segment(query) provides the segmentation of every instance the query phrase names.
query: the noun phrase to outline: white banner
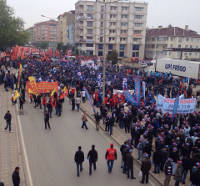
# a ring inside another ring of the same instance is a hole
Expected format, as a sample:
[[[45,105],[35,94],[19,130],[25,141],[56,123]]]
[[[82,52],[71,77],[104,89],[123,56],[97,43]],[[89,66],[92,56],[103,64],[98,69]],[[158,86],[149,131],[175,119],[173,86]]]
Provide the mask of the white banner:
[[[178,108],[176,113],[181,114],[193,113],[195,111],[196,105],[196,98],[193,98],[189,99],[179,99],[179,103]],[[166,98],[160,95],[158,95],[157,100],[157,109],[161,109],[163,113],[168,113],[172,114],[173,112],[174,105],[175,99],[176,98]]]

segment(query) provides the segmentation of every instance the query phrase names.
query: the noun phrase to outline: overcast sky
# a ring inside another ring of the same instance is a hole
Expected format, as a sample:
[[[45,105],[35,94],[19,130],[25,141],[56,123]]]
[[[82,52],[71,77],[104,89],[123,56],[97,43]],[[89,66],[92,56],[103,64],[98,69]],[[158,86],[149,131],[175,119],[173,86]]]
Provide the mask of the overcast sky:
[[[157,27],[158,25],[167,26],[171,23],[173,27],[174,26],[184,27],[185,25],[189,25],[189,28],[194,30],[200,32],[200,13],[199,9],[200,5],[200,0],[145,0],[148,4],[148,14],[147,27]],[[46,18],[41,17],[41,13],[45,15],[52,18],[56,18],[60,14],[67,11],[75,9],[75,3],[78,0],[7,0],[8,5],[15,9],[15,14],[20,17],[26,22],[25,27],[27,28],[33,25],[34,23],[47,20]]]

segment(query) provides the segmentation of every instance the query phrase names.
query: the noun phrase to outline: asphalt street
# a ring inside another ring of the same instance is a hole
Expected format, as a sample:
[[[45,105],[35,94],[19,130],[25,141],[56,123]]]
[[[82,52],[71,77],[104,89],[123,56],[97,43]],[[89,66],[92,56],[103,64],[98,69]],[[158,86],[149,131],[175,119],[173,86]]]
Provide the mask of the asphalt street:
[[[141,185],[138,178],[135,180],[128,180],[125,175],[121,171],[121,158],[119,148],[104,131],[97,132],[92,122],[88,122],[89,129],[87,131],[81,128],[81,113],[76,111],[71,111],[71,104],[70,106],[67,100],[64,105],[62,117],[57,117],[53,112],[53,118],[49,120],[52,130],[45,130],[44,125],[43,112],[39,108],[35,109],[32,104],[28,103],[24,104],[24,115],[21,115],[20,118],[27,154],[29,162],[31,175],[34,186],[110,186],[112,185],[117,186],[127,185],[125,186],[137,186]],[[81,145],[86,157],[88,152],[93,144],[96,146],[99,156],[97,164],[97,169],[90,177],[88,170],[88,161],[83,162],[83,171],[79,177],[76,176],[76,167],[74,161],[74,155],[79,145]],[[108,175],[107,170],[105,156],[105,152],[110,143],[114,143],[118,153],[118,159],[114,164],[113,172]],[[136,178],[139,171],[137,167],[134,171]],[[151,181],[147,186],[154,185]]]

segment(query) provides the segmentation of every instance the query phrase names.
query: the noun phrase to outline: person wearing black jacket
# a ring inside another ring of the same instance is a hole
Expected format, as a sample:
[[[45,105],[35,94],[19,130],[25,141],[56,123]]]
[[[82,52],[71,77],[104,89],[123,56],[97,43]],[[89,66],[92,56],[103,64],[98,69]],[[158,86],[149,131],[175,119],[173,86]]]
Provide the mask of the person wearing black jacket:
[[[95,171],[96,169],[96,163],[98,159],[98,153],[95,149],[95,145],[92,145],[92,149],[88,152],[87,158],[89,161],[89,175],[93,174],[92,173],[92,164]]]
[[[127,173],[127,178],[129,178],[130,177],[130,173],[131,173],[131,179],[136,179],[134,176],[133,166],[133,162],[134,160],[132,154],[131,155],[132,150],[128,150],[130,151],[126,154],[126,159]]]
[[[47,104],[47,108],[50,119],[52,116],[52,106],[50,100]]]
[[[82,172],[83,168],[82,169],[82,164],[84,160],[84,154],[81,149],[81,146],[79,146],[78,149],[79,150],[75,153],[74,160],[76,162],[77,168],[77,177],[81,176],[80,175],[79,171],[80,172]]]
[[[151,162],[148,157],[148,154],[145,154],[144,156],[144,160],[142,162],[141,167],[142,175],[142,179],[141,183],[144,184],[144,182],[148,183],[149,177],[149,172],[151,168]]]
[[[164,186],[169,186],[172,174],[172,159],[170,158],[168,158],[168,160],[165,164],[164,169],[165,175]]]
[[[154,169],[154,173],[156,174],[161,172],[160,171],[161,157],[160,159],[161,154],[160,150],[156,150],[153,154]]]
[[[49,122],[49,116],[48,112],[45,111],[44,115],[45,129],[49,128],[50,130],[51,128]]]
[[[190,157],[185,156],[184,158],[183,156],[182,163],[183,167],[183,171],[182,184],[185,184],[185,182],[187,175],[188,171],[191,170],[192,166],[192,161]]]
[[[11,121],[12,117],[9,110],[8,112],[7,110],[7,112],[4,117],[4,118],[6,121],[6,125],[5,129],[6,131],[8,127],[9,128],[9,132],[11,132]]]
[[[20,184],[20,179],[19,172],[20,168],[18,167],[16,167],[12,175],[13,186],[19,186]]]

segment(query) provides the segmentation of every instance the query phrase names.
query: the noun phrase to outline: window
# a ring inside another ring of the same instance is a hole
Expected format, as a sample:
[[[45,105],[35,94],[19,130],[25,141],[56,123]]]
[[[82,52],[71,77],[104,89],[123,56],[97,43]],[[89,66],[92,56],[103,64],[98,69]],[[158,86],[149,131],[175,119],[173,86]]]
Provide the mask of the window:
[[[134,18],[137,19],[141,19],[145,16],[143,15],[135,15]]]
[[[192,48],[192,45],[190,45],[190,48]]]
[[[136,34],[142,34],[142,30],[134,30],[133,33]]]
[[[93,11],[93,6],[91,5],[87,5],[87,11]]]
[[[98,47],[98,49],[103,49],[103,44],[99,44]]]
[[[181,45],[179,43],[178,48],[181,48]]]
[[[182,42],[182,38],[180,36],[178,39],[178,42]]]
[[[138,42],[142,40],[142,38],[133,38],[133,40],[134,42]]]
[[[121,30],[120,33],[123,34],[127,34],[127,30]]]
[[[125,49],[125,45],[124,44],[120,44],[120,50],[124,50]]]
[[[124,52],[122,51],[120,51],[119,55],[120,57],[124,57]]]
[[[110,19],[115,18],[118,16],[115,14],[110,14]]]
[[[132,57],[139,57],[139,52],[133,52],[132,55]]]
[[[128,26],[128,22],[121,22],[121,26]]]
[[[110,30],[109,31],[110,35],[111,34],[116,32],[116,30],[112,30],[114,29]]]
[[[104,19],[104,15],[102,13],[101,15],[101,19]]]
[[[128,18],[128,15],[127,14],[123,14],[122,13],[121,18]]]
[[[100,31],[101,36],[103,33],[104,35],[104,30],[102,28]]]
[[[92,43],[88,43],[87,42],[86,47],[93,47],[93,44]]]
[[[142,27],[143,25],[143,23],[135,23],[135,26],[138,27]]]
[[[93,34],[93,30],[91,29],[87,29],[87,34]]]
[[[102,26],[104,25],[102,21],[100,24],[100,27],[104,27]]]
[[[171,43],[170,48],[173,48],[173,44],[172,45]]]
[[[79,5],[79,8],[82,9],[84,8],[84,5]]]
[[[117,10],[117,6],[110,6],[110,10]]]
[[[185,48],[188,48],[188,45],[185,45]]]
[[[103,52],[102,51],[98,51],[98,56],[103,56]]]
[[[103,37],[100,37],[100,42],[103,42]]]
[[[174,41],[174,37],[170,37],[170,40],[173,41]]]
[[[121,36],[120,41],[126,41],[127,38],[123,37],[122,38]]]
[[[132,50],[139,50],[139,45],[132,45]]]
[[[109,37],[109,41],[114,41],[116,39],[113,37]]]
[[[87,36],[87,40],[93,40],[93,37],[89,36]]]
[[[110,26],[115,26],[116,24],[116,22],[110,22]]]
[[[93,15],[91,14],[87,14],[87,18],[92,19],[93,19]]]
[[[104,11],[104,6],[101,6],[101,11]]]
[[[113,48],[113,44],[108,44],[108,50],[112,50]]]
[[[186,38],[186,41],[189,41],[189,38]]]
[[[88,27],[92,27],[93,26],[93,22],[92,21],[88,21],[87,24]]]
[[[135,7],[135,10],[138,11],[143,11],[144,9],[144,7]]]
[[[122,6],[121,9],[123,11],[125,11],[129,10],[129,7],[125,6]]]

